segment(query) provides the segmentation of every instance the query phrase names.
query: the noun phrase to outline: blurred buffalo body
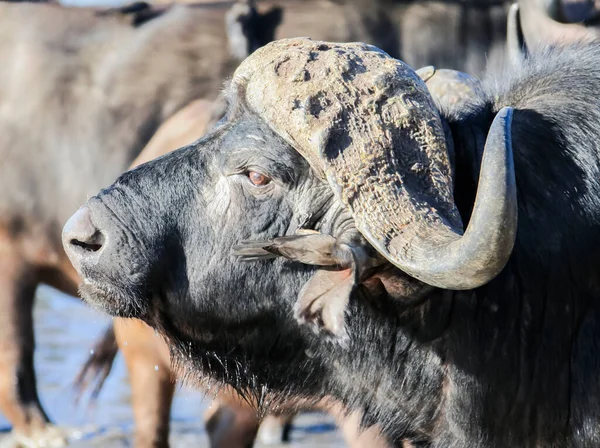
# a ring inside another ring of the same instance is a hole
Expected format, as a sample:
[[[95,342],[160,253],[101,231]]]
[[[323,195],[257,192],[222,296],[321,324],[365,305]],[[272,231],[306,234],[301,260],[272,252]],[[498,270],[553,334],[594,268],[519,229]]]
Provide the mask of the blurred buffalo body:
[[[426,65],[432,65],[442,68],[452,68],[477,75],[482,73],[489,61],[496,68],[503,63],[506,32],[506,14],[508,2],[500,0],[484,0],[462,1],[449,0],[429,1],[403,0],[356,0],[301,2],[280,2],[283,9],[283,21],[276,33],[276,38],[292,37],[309,35],[302,30],[322,28],[322,32],[314,38],[335,41],[362,41],[373,44],[416,68]]]

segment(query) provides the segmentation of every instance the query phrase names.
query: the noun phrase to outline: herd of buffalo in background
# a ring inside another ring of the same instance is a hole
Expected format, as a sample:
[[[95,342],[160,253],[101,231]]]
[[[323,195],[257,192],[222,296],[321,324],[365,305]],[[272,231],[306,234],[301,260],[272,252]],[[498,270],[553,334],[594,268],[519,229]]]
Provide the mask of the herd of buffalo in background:
[[[372,44],[417,69],[428,65],[459,70],[478,77],[516,63],[540,45],[554,45],[596,37],[595,21],[600,14],[593,2],[561,0],[520,0],[518,8],[500,0],[275,0],[163,5],[138,3],[111,9],[69,8],[47,3],[0,3],[0,14],[0,292],[0,411],[11,421],[16,447],[61,446],[68,441],[41,407],[36,389],[32,312],[36,287],[42,282],[76,297],[79,280],[63,251],[60,230],[71,214],[90,196],[111,183],[121,172],[200,138],[221,118],[225,108],[219,94],[223,84],[241,61],[258,48],[275,39],[299,36],[334,42],[360,41]],[[99,342],[77,381],[81,389],[94,382],[98,393],[118,350],[122,350],[130,376],[136,425],[135,442],[136,448],[168,446],[170,406],[175,387],[167,345],[142,322],[115,320]],[[253,409],[232,391],[221,390],[205,421],[212,447],[251,447],[261,424]],[[359,415],[345,415],[333,401],[316,405],[334,413],[349,446],[387,446],[374,427],[359,433]],[[288,437],[285,430],[296,408],[302,408],[302,403],[292,403],[265,421],[282,438]]]

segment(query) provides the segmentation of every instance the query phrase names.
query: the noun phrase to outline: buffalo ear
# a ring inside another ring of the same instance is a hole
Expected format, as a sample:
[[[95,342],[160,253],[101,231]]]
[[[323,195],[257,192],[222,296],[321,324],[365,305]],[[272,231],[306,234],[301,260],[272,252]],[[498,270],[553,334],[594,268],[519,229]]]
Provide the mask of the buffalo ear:
[[[350,298],[357,284],[355,269],[349,268],[339,271],[321,270],[317,271],[301,290],[294,308],[294,315],[298,321],[311,327],[315,333],[329,336],[342,345],[346,344],[349,339],[345,323],[345,316]]]
[[[294,308],[294,314],[299,323],[308,325],[315,333],[331,337],[341,344],[345,344],[348,339],[345,323],[345,314],[350,297],[358,282],[358,259],[352,249],[332,236],[302,229],[301,234],[278,237],[269,241],[244,241],[233,248],[232,254],[245,261],[252,261],[277,257],[281,257],[301,263],[321,267],[305,285],[300,292]]]
[[[316,333],[331,337],[340,344],[344,344],[349,340],[345,324],[345,315],[350,297],[361,280],[366,277],[371,269],[385,262],[382,258],[365,247],[345,244],[335,237],[300,228],[299,234],[278,237],[268,241],[243,241],[238,245],[233,247],[232,255],[239,257],[241,261],[255,261],[281,257],[301,263],[321,267],[304,286],[300,292],[293,312],[299,322],[310,326]]]
[[[404,303],[410,303],[415,301],[419,301],[430,294],[435,288],[403,273],[392,266],[388,265],[377,271],[360,283],[360,288],[366,291],[369,298],[371,298],[375,306],[383,298],[392,299]]]
[[[232,57],[239,60],[243,60],[251,54],[252,42],[248,35],[248,29],[253,27],[253,20],[257,13],[253,1],[236,1],[226,14],[225,19],[226,33],[229,45],[229,52]]]

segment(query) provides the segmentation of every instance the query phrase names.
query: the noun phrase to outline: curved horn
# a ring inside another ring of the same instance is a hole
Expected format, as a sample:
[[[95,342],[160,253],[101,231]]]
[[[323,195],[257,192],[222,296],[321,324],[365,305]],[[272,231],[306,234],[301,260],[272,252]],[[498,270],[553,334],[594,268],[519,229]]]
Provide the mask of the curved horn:
[[[504,108],[496,116],[490,128],[484,151],[476,199],[471,220],[464,235],[457,229],[438,226],[434,231],[417,227],[400,233],[385,246],[370,234],[369,229],[364,229],[365,236],[385,256],[404,271],[426,283],[448,289],[471,289],[487,283],[503,269],[512,251],[516,235],[517,217],[516,185],[514,172],[511,137],[512,108]]]
[[[523,38],[520,20],[519,3],[513,3],[509,9],[507,20],[507,33],[506,50],[508,61],[512,66],[518,66],[522,63],[527,51]]]
[[[581,41],[588,41],[597,37],[597,32],[580,24],[571,23],[567,24],[561,23],[553,19],[548,13],[554,6],[543,5],[545,0],[519,0],[520,21],[525,43],[530,50],[541,45],[561,45]],[[555,3],[549,2],[550,5]]]
[[[511,109],[502,110],[494,120],[485,147],[476,204],[469,226],[464,234],[461,220],[453,199],[452,171],[441,118],[424,83],[409,66],[366,44],[342,44],[312,41],[308,39],[287,39],[272,43],[260,49],[242,63],[234,75],[232,84],[244,90],[247,106],[308,160],[317,173],[327,179],[338,200],[351,211],[357,229],[389,261],[415,278],[434,286],[450,289],[470,289],[488,282],[503,268],[511,252],[516,232],[516,197],[510,137]]]

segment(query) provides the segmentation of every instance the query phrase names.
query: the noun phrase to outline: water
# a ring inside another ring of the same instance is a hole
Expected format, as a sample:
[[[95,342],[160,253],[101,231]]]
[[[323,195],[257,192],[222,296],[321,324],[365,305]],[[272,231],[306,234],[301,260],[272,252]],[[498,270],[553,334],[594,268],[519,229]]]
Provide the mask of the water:
[[[70,434],[72,446],[79,448],[97,447],[107,448],[132,447],[133,421],[127,372],[121,355],[119,355],[96,403],[92,407],[85,403],[75,406],[72,382],[96,341],[110,322],[110,318],[95,311],[73,298],[46,287],[38,289],[38,296],[35,312],[36,349],[35,360],[40,397],[43,405],[55,423]],[[203,414],[210,405],[211,397],[204,397],[201,392],[180,387],[175,396],[172,412],[172,430],[171,447],[208,447],[207,439],[203,424]],[[307,413],[296,420],[292,434],[293,443],[285,446],[290,447],[339,447],[344,446],[331,418],[318,413]],[[9,441],[9,424],[0,414],[0,448]]]

